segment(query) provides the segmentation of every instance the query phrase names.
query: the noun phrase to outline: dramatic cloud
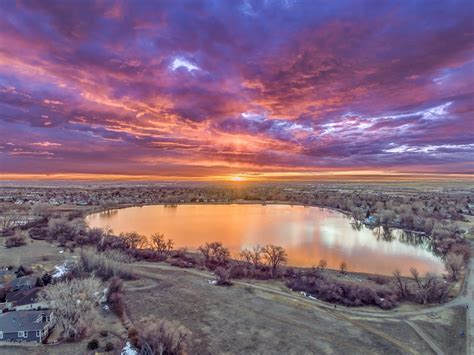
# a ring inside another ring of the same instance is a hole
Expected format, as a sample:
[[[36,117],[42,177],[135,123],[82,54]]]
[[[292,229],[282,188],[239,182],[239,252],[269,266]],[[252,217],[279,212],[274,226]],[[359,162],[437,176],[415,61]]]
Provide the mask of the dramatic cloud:
[[[470,1],[419,2],[341,1],[128,1],[6,1],[0,2],[0,171],[13,174],[46,173],[133,174],[188,177],[222,176],[241,173],[302,173],[325,171],[369,171],[474,173],[474,8]]]

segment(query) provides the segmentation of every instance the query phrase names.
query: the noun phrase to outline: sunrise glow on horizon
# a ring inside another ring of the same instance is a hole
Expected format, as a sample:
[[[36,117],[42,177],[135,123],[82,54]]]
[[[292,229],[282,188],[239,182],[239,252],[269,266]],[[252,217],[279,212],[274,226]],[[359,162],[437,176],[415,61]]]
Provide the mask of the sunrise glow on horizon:
[[[345,177],[378,177],[472,178],[474,173],[474,33],[472,5],[469,1],[426,2],[310,1],[209,1],[186,2],[105,1],[45,2],[2,1],[0,5],[0,180],[53,179],[90,180],[182,180],[242,182],[281,180],[304,180]]]

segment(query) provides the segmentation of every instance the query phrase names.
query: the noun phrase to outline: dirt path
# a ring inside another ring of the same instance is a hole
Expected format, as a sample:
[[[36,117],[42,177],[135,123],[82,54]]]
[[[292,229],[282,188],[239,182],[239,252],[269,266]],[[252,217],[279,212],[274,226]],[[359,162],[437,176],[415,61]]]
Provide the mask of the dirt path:
[[[408,320],[406,322],[420,337],[422,339],[426,342],[437,355],[444,355],[444,352],[434,343],[433,339],[426,334],[419,326],[412,322]]]

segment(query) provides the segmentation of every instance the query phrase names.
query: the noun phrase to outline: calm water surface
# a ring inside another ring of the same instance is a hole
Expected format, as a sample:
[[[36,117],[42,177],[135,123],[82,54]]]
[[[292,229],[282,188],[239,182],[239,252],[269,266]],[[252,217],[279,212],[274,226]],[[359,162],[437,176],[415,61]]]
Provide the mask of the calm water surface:
[[[407,275],[413,266],[423,273],[429,271],[441,273],[444,268],[441,259],[432,253],[427,238],[415,237],[398,230],[384,233],[383,229],[356,228],[350,219],[341,213],[322,208],[284,205],[258,205],[232,204],[230,205],[180,205],[176,207],[168,207],[158,205],[120,209],[105,213],[92,214],[85,219],[91,227],[111,227],[115,233],[129,232],[134,231],[147,236],[157,232],[164,233],[166,237],[174,240],[176,248],[183,247],[195,249],[206,242],[221,241],[229,248],[235,257],[242,248],[258,245],[273,244],[283,246],[288,254],[288,264],[294,266],[310,266],[317,265],[320,259],[326,259],[329,268],[338,268],[342,261],[346,262],[349,270],[389,275],[397,268]]]

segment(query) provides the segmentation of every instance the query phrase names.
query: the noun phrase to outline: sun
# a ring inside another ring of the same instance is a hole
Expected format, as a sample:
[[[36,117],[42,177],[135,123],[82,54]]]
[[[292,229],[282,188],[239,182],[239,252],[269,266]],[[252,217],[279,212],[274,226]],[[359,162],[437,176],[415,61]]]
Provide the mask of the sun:
[[[239,175],[235,175],[230,177],[230,181],[239,182],[246,181],[248,180],[244,177]]]

